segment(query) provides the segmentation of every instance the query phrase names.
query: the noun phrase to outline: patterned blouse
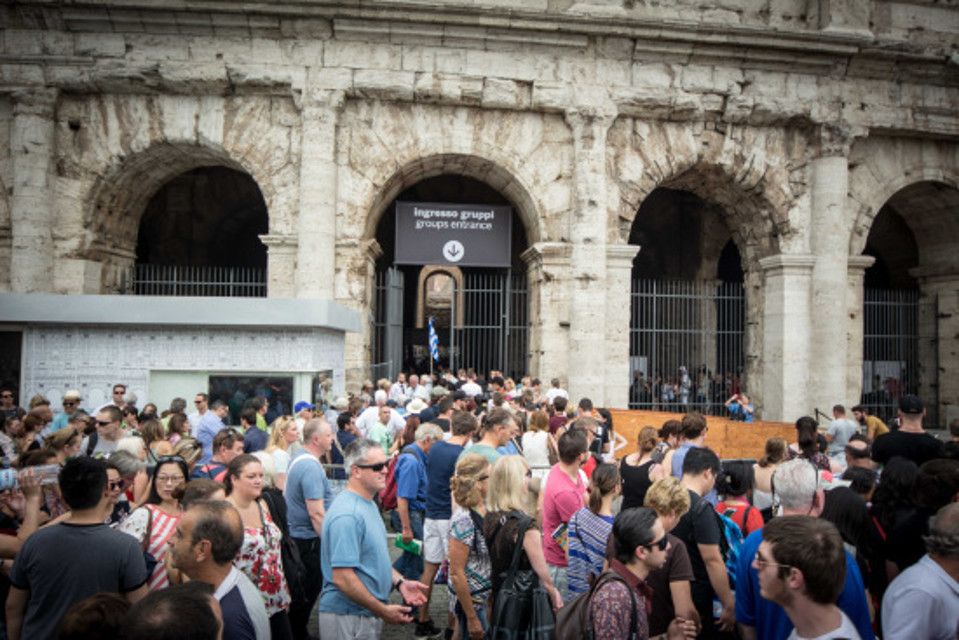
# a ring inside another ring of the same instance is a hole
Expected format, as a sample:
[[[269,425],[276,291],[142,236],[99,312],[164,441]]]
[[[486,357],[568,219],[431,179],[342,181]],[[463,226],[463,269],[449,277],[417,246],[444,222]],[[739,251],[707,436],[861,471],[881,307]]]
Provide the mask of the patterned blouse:
[[[149,512],[153,513],[150,529],[147,550],[157,561],[156,566],[148,581],[148,587],[150,591],[155,591],[169,586],[169,580],[164,560],[168,548],[167,543],[174,533],[180,519],[180,515],[170,515],[155,505],[149,504],[135,510],[117,528],[122,532],[132,536],[142,544],[150,517]]]
[[[280,541],[283,533],[270,517],[269,511],[261,508],[261,513],[265,526],[261,528],[245,527],[242,546],[233,564],[251,580],[260,592],[269,616],[288,609],[291,601],[291,597],[282,566]]]
[[[589,613],[591,617],[595,640],[631,640],[633,632],[638,640],[645,640],[649,637],[648,620],[651,592],[648,586],[626,568],[622,563],[614,559],[610,565],[610,570],[616,573],[625,580],[627,585],[620,581],[611,581],[601,587],[595,592],[589,604]],[[630,626],[634,604],[635,602],[636,626],[633,630]]]

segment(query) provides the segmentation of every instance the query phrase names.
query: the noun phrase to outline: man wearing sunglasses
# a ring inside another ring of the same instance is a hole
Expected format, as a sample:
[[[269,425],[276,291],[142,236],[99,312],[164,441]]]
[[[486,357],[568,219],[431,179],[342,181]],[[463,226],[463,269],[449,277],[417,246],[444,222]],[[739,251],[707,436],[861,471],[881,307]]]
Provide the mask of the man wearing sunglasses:
[[[753,562],[768,530],[768,527],[751,533],[740,548],[736,574],[736,618],[744,640],[786,640],[793,630],[793,624],[783,606],[762,596],[758,572]],[[805,516],[820,517],[824,503],[824,489],[826,485],[817,468],[806,459],[795,459],[778,466],[773,477],[774,500],[778,500],[782,510],[782,518]],[[855,559],[845,551],[845,580],[836,604],[853,623],[860,637],[865,640],[874,638],[862,578]]]
[[[78,390],[69,390],[64,393],[62,401],[63,411],[56,414],[52,422],[45,431],[44,436],[54,433],[67,426],[70,418],[76,411],[80,409],[81,395]]]
[[[412,621],[411,607],[426,604],[426,584],[406,579],[391,566],[385,525],[373,497],[385,487],[388,460],[382,448],[372,440],[358,439],[346,446],[344,460],[349,478],[346,488],[331,505],[323,521],[321,553],[322,574],[326,577],[320,599],[319,625],[324,638],[380,638],[384,621],[391,624],[405,624]],[[404,604],[390,604],[390,592],[397,589]]]
[[[122,418],[120,409],[115,406],[107,405],[98,411],[96,415],[96,431],[84,439],[80,450],[88,456],[100,458],[107,458],[116,450],[119,440],[127,434],[122,428],[121,422]]]

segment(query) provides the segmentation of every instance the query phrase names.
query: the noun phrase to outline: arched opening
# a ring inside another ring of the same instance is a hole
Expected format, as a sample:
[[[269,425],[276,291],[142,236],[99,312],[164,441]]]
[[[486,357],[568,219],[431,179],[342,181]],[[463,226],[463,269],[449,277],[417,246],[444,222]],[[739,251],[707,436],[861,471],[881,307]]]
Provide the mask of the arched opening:
[[[266,295],[266,249],[258,236],[268,232],[267,208],[261,190],[249,174],[224,166],[205,166],[184,172],[164,183],[147,202],[138,228],[132,290],[140,295],[223,296],[253,297]]]
[[[959,281],[959,257],[954,250],[959,236],[959,190],[941,183],[920,182],[908,186],[895,193],[878,212],[871,225],[863,254],[876,259],[864,275],[862,404],[884,420],[894,419],[902,394],[917,394],[923,399],[927,409],[927,426],[942,426],[948,419],[943,409],[956,403],[957,388],[941,373],[946,370],[940,357],[954,350],[955,334],[948,325],[950,313],[944,313],[942,306],[950,304],[944,299]]]
[[[743,284],[744,274],[739,249],[727,225],[729,217],[723,207],[705,200],[691,191],[660,187],[651,192],[641,205],[630,230],[629,243],[642,247],[634,260],[632,275],[630,342],[630,408],[675,411],[696,410],[713,414],[724,413],[723,403],[731,393],[744,390],[746,306]]]
[[[423,178],[402,188],[385,208],[376,226],[375,237],[382,251],[376,263],[373,340],[373,371],[394,375],[398,371],[429,372],[431,367],[472,368],[483,374],[491,370],[503,371],[507,375],[523,375],[528,368],[527,278],[520,255],[528,246],[526,229],[515,203],[487,183],[464,175],[446,173]],[[509,266],[493,267],[438,265],[425,260],[420,264],[396,264],[396,230],[397,202],[404,203],[436,203],[447,205],[503,206],[511,208]],[[433,315],[439,343],[440,362],[432,361],[429,350],[428,315]]]

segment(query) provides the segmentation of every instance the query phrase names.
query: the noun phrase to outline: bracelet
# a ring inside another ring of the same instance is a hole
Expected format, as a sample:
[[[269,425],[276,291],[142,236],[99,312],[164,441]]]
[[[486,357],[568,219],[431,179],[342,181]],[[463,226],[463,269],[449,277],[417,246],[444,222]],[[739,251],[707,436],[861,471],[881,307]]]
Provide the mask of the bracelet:
[[[399,591],[400,588],[403,583],[406,579],[402,577],[400,579],[393,584],[393,589]]]

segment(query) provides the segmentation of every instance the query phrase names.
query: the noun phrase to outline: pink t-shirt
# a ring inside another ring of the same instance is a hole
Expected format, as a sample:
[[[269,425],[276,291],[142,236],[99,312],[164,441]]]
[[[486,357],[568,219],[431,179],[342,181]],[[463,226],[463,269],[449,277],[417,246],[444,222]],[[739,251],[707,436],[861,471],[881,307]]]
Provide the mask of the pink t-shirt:
[[[582,474],[578,474],[575,482],[557,465],[553,465],[547,477],[543,496],[543,529],[544,551],[545,558],[548,564],[561,567],[567,567],[567,558],[564,550],[556,541],[553,536],[554,531],[562,524],[568,523],[573,514],[585,505],[586,487]]]

